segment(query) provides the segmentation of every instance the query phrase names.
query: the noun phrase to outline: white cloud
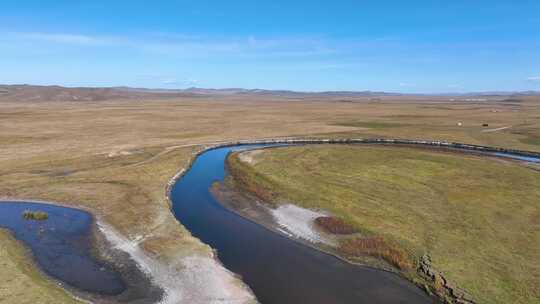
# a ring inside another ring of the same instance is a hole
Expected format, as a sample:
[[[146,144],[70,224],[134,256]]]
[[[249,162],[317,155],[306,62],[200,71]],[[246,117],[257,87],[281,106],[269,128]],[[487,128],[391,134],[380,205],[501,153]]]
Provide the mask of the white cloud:
[[[403,82],[398,84],[400,85],[398,86],[403,87],[414,87],[417,85],[410,83]]]
[[[164,79],[162,82],[162,84],[170,86],[176,85],[180,85],[181,83],[181,82],[174,78],[169,78],[171,79]]]
[[[259,68],[266,70],[273,71],[315,71],[334,70],[356,68],[363,67],[364,65],[357,63],[340,63],[321,61],[300,61],[295,63],[285,64],[277,64],[267,65]]]
[[[198,82],[198,80],[193,79],[189,79],[179,80],[175,78],[170,78],[168,79],[164,79],[162,80],[162,84],[168,86],[192,86],[197,84]]]
[[[540,76],[530,76],[532,77],[528,77],[527,80],[531,82],[540,82]]]
[[[12,45],[22,42],[30,42],[45,49],[48,45],[69,45],[91,47],[122,47],[134,49],[156,54],[169,55],[175,55],[204,56],[212,54],[224,54],[248,57],[291,57],[314,56],[335,53],[335,49],[330,46],[331,42],[319,38],[303,37],[267,37],[259,38],[254,36],[225,38],[221,37],[205,37],[189,35],[178,33],[146,33],[138,35],[124,35],[113,36],[63,32],[5,32],[0,31],[0,35],[9,40]]]
[[[153,73],[148,74],[141,74],[136,76],[137,82],[141,82],[145,86],[159,85],[168,86],[193,86],[200,82],[196,79],[190,78],[180,78],[173,76],[165,74]]]
[[[172,77],[167,75],[161,74],[155,74],[149,73],[151,74],[140,74],[135,77],[139,80],[159,80],[164,79]]]
[[[199,80],[195,79],[189,79],[185,80],[184,84],[189,86],[193,86],[199,84]]]
[[[91,45],[102,45],[111,44],[113,41],[109,38],[102,37],[77,34],[55,33],[27,32],[22,33],[20,32],[12,32],[7,34],[7,36],[13,38],[25,41],[38,41],[61,44],[84,45],[90,46]]]

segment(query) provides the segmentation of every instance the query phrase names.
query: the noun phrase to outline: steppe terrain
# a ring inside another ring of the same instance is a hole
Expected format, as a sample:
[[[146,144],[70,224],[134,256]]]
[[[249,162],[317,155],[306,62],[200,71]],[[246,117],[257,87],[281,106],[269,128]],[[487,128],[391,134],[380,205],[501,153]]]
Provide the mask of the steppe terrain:
[[[204,288],[186,272],[203,276],[202,281],[213,276],[184,261],[198,257],[211,258],[211,249],[192,237],[175,219],[170,211],[165,192],[166,185],[176,172],[188,166],[196,152],[213,143],[242,139],[254,139],[274,137],[378,137],[434,139],[536,151],[540,151],[540,98],[532,96],[453,97],[439,96],[374,96],[327,94],[298,95],[245,92],[175,94],[164,96],[147,93],[136,98],[124,96],[80,98],[85,90],[62,90],[62,95],[35,93],[41,90],[31,87],[32,92],[13,91],[12,86],[0,89],[0,199],[41,200],[82,207],[91,211],[117,231],[131,244],[139,246],[154,261],[182,274],[177,281],[182,299],[195,299],[203,288],[207,299],[239,296],[235,292],[223,295],[223,290],[239,288],[241,282],[231,276],[212,282],[212,286]],[[10,274],[1,271],[0,299],[5,299],[18,281],[4,279]],[[11,246],[14,242],[2,237],[2,246]],[[28,297],[33,296],[29,286]]]

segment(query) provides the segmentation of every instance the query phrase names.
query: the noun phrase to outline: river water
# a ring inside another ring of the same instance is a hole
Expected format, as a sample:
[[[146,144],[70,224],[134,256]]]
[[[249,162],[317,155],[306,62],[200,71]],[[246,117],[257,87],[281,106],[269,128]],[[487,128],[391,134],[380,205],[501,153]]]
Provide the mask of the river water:
[[[226,174],[224,162],[228,153],[234,150],[254,148],[244,146],[220,148],[203,153],[195,161],[191,168],[173,187],[171,193],[174,214],[180,222],[190,230],[193,235],[217,250],[220,261],[230,270],[241,276],[243,280],[254,292],[259,301],[264,304],[308,303],[312,304],[365,303],[434,303],[432,299],[411,283],[393,273],[362,266],[355,266],[271,231],[228,210],[215,200],[209,190],[214,181],[223,181]]]

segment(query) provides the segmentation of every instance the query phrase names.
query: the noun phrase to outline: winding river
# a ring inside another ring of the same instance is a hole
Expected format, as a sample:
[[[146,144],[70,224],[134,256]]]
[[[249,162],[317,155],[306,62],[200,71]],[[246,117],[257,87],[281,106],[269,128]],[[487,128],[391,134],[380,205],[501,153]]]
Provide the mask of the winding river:
[[[197,237],[217,251],[219,259],[228,269],[241,276],[253,291],[260,302],[264,304],[308,303],[312,304],[365,303],[433,303],[433,299],[411,283],[395,274],[367,267],[353,265],[269,230],[228,210],[215,200],[209,189],[214,181],[223,182],[226,174],[225,161],[228,154],[233,151],[280,146],[284,144],[242,145],[211,149],[199,155],[185,175],[173,185],[170,193],[175,217]],[[128,258],[121,259],[122,263],[133,264],[122,274],[94,258],[93,252],[92,215],[82,210],[38,203],[20,202],[0,202],[0,227],[10,229],[17,238],[30,248],[37,263],[43,271],[52,277],[78,290],[93,294],[120,296],[114,299],[123,302],[152,303],[161,297],[161,290],[153,286],[147,277]],[[540,157],[498,152],[481,152],[481,154],[516,159],[522,161],[540,163]],[[25,221],[21,215],[25,209],[44,211],[50,215],[47,221]]]
[[[215,200],[209,190],[214,181],[223,181],[226,173],[224,162],[229,152],[236,150],[253,148],[261,146],[243,146],[239,147],[224,147],[205,152],[196,159],[191,168],[171,189],[171,198],[175,215],[180,222],[190,230],[192,234],[216,250],[220,261],[230,270],[240,275],[253,291],[260,302],[264,304],[308,303],[312,304],[347,303],[434,303],[432,299],[411,283],[393,273],[362,266],[355,266],[271,231],[228,210]]]

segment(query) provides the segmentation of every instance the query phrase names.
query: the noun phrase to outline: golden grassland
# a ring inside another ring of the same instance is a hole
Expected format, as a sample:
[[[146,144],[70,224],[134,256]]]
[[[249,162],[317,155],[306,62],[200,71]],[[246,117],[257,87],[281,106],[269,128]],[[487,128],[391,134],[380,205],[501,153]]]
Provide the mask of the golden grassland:
[[[468,291],[480,303],[537,303],[540,299],[540,258],[538,254],[540,250],[540,172],[512,161],[416,148],[379,146],[317,145],[268,149],[254,155],[251,164],[241,161],[235,153],[228,165],[234,167],[234,175],[242,175],[251,188],[258,188],[265,198],[272,198],[274,204],[293,202],[307,208],[324,208],[353,226],[365,236],[361,239],[345,239],[341,245],[346,253],[360,253],[375,254],[398,266],[415,263],[425,252],[431,256],[434,268],[442,272],[447,279]],[[414,259],[406,262],[404,252],[409,252]]]
[[[61,288],[57,286],[54,282],[45,280],[42,273],[35,269],[35,267],[29,262],[27,250],[6,230],[0,228],[0,267],[2,274],[2,283],[0,287],[0,303],[18,303],[25,304],[56,303],[60,304],[81,303],[70,296]]]
[[[100,216],[128,238],[144,236],[143,248],[164,262],[192,253],[210,254],[210,249],[195,239],[173,218],[165,196],[165,185],[178,170],[187,166],[195,153],[209,143],[231,140],[286,136],[316,136],[393,137],[439,139],[540,151],[536,138],[540,138],[540,98],[526,98],[520,103],[500,103],[468,104],[437,97],[384,99],[375,102],[360,98],[350,102],[247,96],[181,98],[170,100],[79,102],[0,102],[0,198],[45,200],[85,208]],[[512,125],[512,128],[493,132],[483,132],[482,123],[489,123],[489,129]],[[4,282],[4,271],[0,271],[0,282]],[[457,121],[463,122],[463,127],[457,127]],[[9,244],[2,239],[2,246]]]

